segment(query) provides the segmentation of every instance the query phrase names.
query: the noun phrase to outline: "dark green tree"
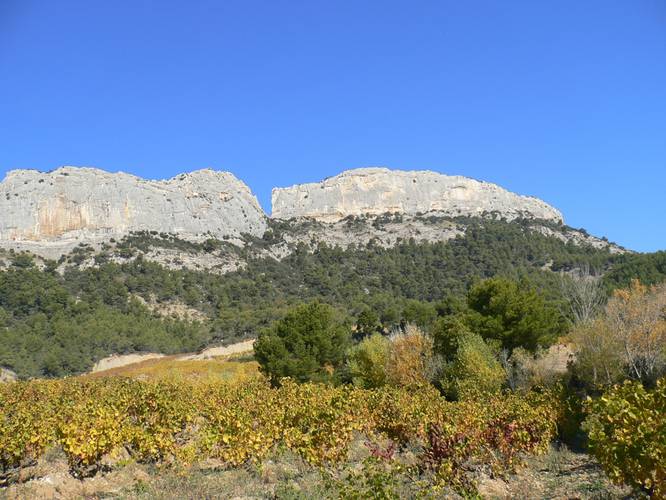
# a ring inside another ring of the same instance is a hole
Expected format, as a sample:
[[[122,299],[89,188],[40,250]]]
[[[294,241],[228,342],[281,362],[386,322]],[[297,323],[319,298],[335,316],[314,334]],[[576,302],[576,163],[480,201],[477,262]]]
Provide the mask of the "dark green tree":
[[[461,314],[440,317],[433,327],[432,334],[435,352],[441,356],[444,361],[449,362],[454,360],[463,339],[473,334],[466,323],[466,317]]]
[[[268,328],[261,332],[254,346],[255,356],[261,367],[261,371],[269,377],[276,385],[282,377],[290,377],[300,382],[330,380],[334,372],[344,362],[345,354],[350,342],[350,329],[348,324],[340,319],[331,306],[317,302],[298,306],[287,313],[285,317],[276,321]]]
[[[366,308],[358,314],[356,322],[356,334],[360,337],[365,337],[381,331],[381,325],[378,314],[372,309]]]
[[[632,280],[638,279],[643,285],[651,285],[658,284],[666,280],[666,251],[661,251],[649,254],[638,254],[630,253],[621,255],[608,273],[604,277],[603,281],[609,291],[619,288],[628,288],[631,284]]]
[[[435,308],[432,304],[412,299],[408,299],[405,304],[403,311],[403,321],[406,323],[411,323],[423,328],[429,327],[437,317],[437,312]]]
[[[566,326],[564,319],[557,309],[553,306],[525,280],[515,281],[503,278],[493,278],[478,283],[469,290],[467,301],[469,310],[466,314],[466,323],[470,330],[481,335],[486,340],[496,340],[505,348],[509,350],[520,347],[533,351],[540,346],[546,346],[555,342],[558,336],[564,333]]]

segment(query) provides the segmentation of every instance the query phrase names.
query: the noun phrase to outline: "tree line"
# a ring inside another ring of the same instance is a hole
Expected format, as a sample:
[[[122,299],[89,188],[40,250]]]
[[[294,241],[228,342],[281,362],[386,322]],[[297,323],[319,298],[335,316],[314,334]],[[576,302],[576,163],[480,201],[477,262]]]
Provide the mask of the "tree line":
[[[521,223],[485,220],[481,222],[467,221],[466,233],[448,242],[432,243],[406,241],[387,249],[373,242],[344,249],[321,244],[313,249],[300,244],[286,259],[256,258],[248,251],[246,267],[224,275],[186,269],[174,270],[144,259],[139,252],[132,261],[122,264],[114,263],[103,248],[95,257],[98,265],[84,269],[77,265],[66,266],[63,274],[54,261],[39,269],[30,254],[12,254],[9,265],[0,271],[0,364],[24,377],[65,375],[86,371],[97,360],[110,354],[143,351],[176,352],[193,351],[215,342],[227,342],[253,336],[287,314],[296,305],[317,300],[330,306],[361,330],[387,330],[410,323],[424,327],[455,310],[476,282],[499,276],[530,284],[554,310],[564,310],[558,275],[585,266],[607,272],[603,281],[608,290],[624,285],[637,274],[646,283],[656,282],[666,274],[664,254],[614,256],[607,250],[568,243],[530,231]],[[145,305],[146,301],[164,304],[176,302],[202,312],[205,319],[163,317]],[[170,236],[168,245],[216,253],[227,246],[227,242],[208,241],[195,246]],[[160,235],[141,236],[143,248],[150,248]],[[130,245],[121,245],[123,251],[129,251]]]

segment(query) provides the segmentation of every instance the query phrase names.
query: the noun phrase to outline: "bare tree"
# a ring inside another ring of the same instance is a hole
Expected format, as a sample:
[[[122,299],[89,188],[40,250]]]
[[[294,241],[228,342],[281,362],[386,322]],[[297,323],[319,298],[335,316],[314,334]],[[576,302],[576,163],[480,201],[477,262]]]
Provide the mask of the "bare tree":
[[[625,373],[626,361],[623,355],[622,343],[620,339],[610,331],[608,323],[605,317],[599,317],[598,319],[575,325],[569,337],[575,346],[574,371],[578,377],[594,386],[611,384],[622,379]]]
[[[613,335],[618,338],[622,346],[623,355],[631,377],[651,384],[666,371],[666,284],[650,287],[643,285],[636,279],[629,289],[617,291],[606,307],[606,320]]]
[[[568,305],[570,316],[575,325],[587,324],[594,320],[596,316],[600,313],[606,301],[606,295],[603,288],[601,280],[601,275],[595,272],[587,265],[584,265],[569,275],[561,274],[560,279],[561,288],[563,296],[566,300]]]
[[[609,384],[627,376],[650,385],[666,373],[666,284],[648,287],[635,280],[629,288],[616,291],[606,306],[602,315],[591,321],[575,325],[571,333],[570,337],[576,348],[576,372],[584,379],[594,384]]]

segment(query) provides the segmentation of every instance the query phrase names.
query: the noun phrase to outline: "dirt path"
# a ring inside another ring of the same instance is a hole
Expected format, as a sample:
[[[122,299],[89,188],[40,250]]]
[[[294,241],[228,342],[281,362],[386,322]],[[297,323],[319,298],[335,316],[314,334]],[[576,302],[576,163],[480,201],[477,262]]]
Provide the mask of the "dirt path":
[[[179,355],[174,359],[179,361],[200,360],[211,359],[217,357],[248,352],[252,352],[252,347],[255,339],[248,340],[224,346],[207,348],[199,353],[191,353]],[[153,359],[165,357],[165,355],[158,353],[135,353],[124,355],[114,355],[104,358],[96,363],[90,373],[97,373],[138,363]]]
[[[576,453],[564,448],[552,448],[547,454],[539,456],[528,456],[524,465],[516,474],[503,479],[491,479],[487,477],[480,481],[479,490],[481,498],[494,499],[548,499],[557,500],[580,499],[603,499],[616,500],[641,497],[631,497],[632,492],[630,488],[611,484],[594,458],[584,453]]]
[[[164,354],[154,353],[133,353],[135,354],[119,355],[113,355],[102,359],[93,366],[91,373],[96,373],[133,364],[142,362],[151,359],[164,357]]]
[[[181,356],[176,359],[183,361],[192,360],[199,360],[210,359],[216,357],[242,353],[252,351],[255,340],[251,339],[249,340],[225,346],[207,348],[200,353]]]

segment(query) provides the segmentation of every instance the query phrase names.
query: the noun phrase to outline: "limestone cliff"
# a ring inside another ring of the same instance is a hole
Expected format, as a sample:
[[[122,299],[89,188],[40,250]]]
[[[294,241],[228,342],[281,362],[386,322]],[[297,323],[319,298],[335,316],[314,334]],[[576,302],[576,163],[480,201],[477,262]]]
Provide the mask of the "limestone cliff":
[[[63,167],[47,173],[30,170],[12,170],[0,184],[0,245],[29,247],[67,246],[80,242],[103,241],[135,231],[150,230],[177,234],[183,239],[222,238],[235,238],[244,233],[260,236],[266,229],[266,216],[248,187],[230,173],[207,169],[179,175],[169,180],[151,181],[124,173],[111,173],[92,168]]]
[[[335,221],[350,215],[377,215],[388,212],[415,215],[419,213],[435,213],[453,216],[480,216],[486,213],[495,213],[510,220],[520,217],[527,217],[562,222],[563,218],[559,211],[537,198],[514,194],[496,185],[459,176],[449,176],[430,171],[404,171],[381,168],[364,168],[347,171],[318,183],[302,184],[287,188],[274,188],[272,194],[272,217],[282,219],[297,217],[309,217],[325,221]]]

